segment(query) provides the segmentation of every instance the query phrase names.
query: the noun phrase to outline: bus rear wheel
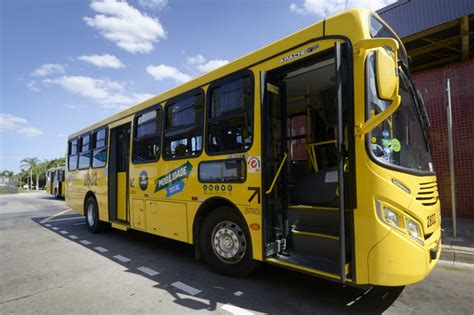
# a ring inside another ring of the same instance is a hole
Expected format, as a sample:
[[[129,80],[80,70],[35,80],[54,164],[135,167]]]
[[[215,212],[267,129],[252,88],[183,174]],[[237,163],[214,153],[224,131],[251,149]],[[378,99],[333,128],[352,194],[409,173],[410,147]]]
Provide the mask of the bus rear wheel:
[[[85,207],[85,217],[86,225],[88,229],[91,233],[97,233],[102,231],[104,227],[104,222],[100,221],[99,218],[98,206],[96,201],[94,197],[89,197],[86,202]]]
[[[223,207],[215,210],[207,216],[202,227],[200,235],[200,243],[202,255],[211,268],[221,274],[229,276],[240,277],[244,277],[250,274],[256,268],[256,262],[252,258],[251,241],[249,232],[245,221],[230,208]]]

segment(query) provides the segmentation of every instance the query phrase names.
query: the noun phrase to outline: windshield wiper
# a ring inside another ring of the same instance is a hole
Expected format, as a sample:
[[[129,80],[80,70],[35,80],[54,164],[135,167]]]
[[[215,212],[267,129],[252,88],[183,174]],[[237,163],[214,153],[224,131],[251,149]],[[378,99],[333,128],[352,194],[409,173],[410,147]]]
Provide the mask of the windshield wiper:
[[[405,82],[408,86],[411,92],[416,109],[419,119],[422,125],[422,131],[429,150],[431,145],[431,140],[428,131],[429,126],[430,128],[430,123],[423,100],[421,96],[418,91],[414,89],[414,84],[411,78],[405,72],[403,64],[402,67],[402,73],[401,77]]]

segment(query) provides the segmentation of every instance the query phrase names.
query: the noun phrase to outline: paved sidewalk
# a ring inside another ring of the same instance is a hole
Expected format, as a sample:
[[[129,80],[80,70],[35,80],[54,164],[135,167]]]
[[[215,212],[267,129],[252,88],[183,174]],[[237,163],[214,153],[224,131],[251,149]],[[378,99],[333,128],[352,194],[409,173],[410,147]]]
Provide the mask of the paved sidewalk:
[[[450,261],[455,265],[464,264],[474,264],[474,219],[457,219],[457,234],[456,238],[453,238],[452,225],[452,220],[447,218],[443,218],[442,225],[443,232],[442,233],[442,247],[441,260]]]

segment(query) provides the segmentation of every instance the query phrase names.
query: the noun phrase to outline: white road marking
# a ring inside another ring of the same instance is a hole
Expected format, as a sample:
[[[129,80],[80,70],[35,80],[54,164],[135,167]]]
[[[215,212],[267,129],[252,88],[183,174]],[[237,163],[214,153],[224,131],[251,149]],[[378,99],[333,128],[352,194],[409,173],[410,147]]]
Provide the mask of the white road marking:
[[[84,217],[80,216],[77,217],[65,218],[53,220],[46,221],[48,222],[52,222],[51,223],[63,221],[73,220],[84,219]]]
[[[92,243],[86,240],[82,240],[79,242],[85,245],[89,245]]]
[[[49,221],[54,218],[64,214],[68,212],[72,211],[72,209],[66,209],[64,210],[59,212],[49,217],[44,219],[41,221],[39,222],[42,224]]]
[[[58,233],[60,233],[64,235],[69,233],[68,232],[63,230]]]
[[[53,230],[59,230],[59,228],[57,227],[52,227]]]
[[[108,249],[98,246],[99,247],[94,247],[94,249],[102,253],[107,252],[108,250]]]
[[[81,223],[76,223],[72,224],[75,226],[80,225],[84,225],[87,223],[83,222],[79,222]]]
[[[159,272],[147,267],[143,266],[140,267],[136,269],[150,276],[154,276],[159,274]]]
[[[78,237],[74,235],[69,235],[69,238],[74,239],[78,239]]]
[[[45,224],[46,227],[51,227],[51,224]]]
[[[252,315],[255,314],[245,309],[235,306],[231,304],[225,304],[220,308],[232,314],[237,315]]]
[[[243,295],[243,292],[239,291],[238,291],[234,292],[235,297],[236,296],[240,296]]]
[[[203,291],[197,289],[179,281],[176,282],[172,283],[171,285],[193,296],[198,294]]]
[[[122,262],[128,262],[132,260],[124,256],[120,255],[117,255],[112,257]]]
[[[354,304],[355,302],[355,300],[352,301],[346,304],[346,306],[350,306]]]
[[[370,287],[367,291],[364,292],[364,295],[368,294],[373,288],[374,287]]]

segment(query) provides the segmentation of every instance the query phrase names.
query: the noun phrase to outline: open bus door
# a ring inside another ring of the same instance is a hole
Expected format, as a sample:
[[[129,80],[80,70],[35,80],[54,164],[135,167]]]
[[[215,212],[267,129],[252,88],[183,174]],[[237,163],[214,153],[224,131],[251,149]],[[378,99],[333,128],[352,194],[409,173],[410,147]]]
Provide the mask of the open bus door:
[[[288,267],[312,272],[344,283],[351,270],[346,258],[351,255],[350,228],[346,223],[347,209],[345,192],[348,163],[348,148],[345,135],[349,138],[350,120],[343,116],[349,112],[346,108],[353,105],[344,103],[348,98],[343,95],[343,81],[346,74],[342,66],[343,58],[340,42],[335,42],[334,48],[313,57],[261,74],[263,104],[263,174],[265,226],[265,256],[267,261]],[[306,149],[304,161],[296,159],[293,155],[293,146],[295,142]],[[299,126],[298,137],[294,135],[293,117],[305,117],[305,127]]]
[[[129,168],[130,144],[131,124],[127,123],[110,129],[110,153],[108,174],[109,214],[111,221],[129,222],[128,192]]]

